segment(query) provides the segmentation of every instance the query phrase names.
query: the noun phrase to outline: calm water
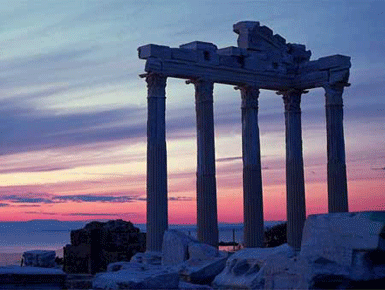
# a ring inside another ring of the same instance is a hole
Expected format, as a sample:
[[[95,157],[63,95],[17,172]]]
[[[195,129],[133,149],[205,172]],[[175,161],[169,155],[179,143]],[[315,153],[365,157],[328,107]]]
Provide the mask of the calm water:
[[[51,221],[47,221],[13,222],[0,222],[0,265],[8,264],[11,256],[10,253],[21,253],[25,251],[38,249],[51,250],[61,250],[65,245],[70,243],[70,230],[82,228],[87,222],[69,222]],[[233,240],[233,230],[235,234],[235,241],[239,243],[243,242],[243,224],[219,224],[219,241],[230,242]],[[170,229],[177,229],[196,238],[196,225],[170,225]],[[265,227],[270,227],[281,222],[265,222]],[[142,231],[145,232],[145,224],[134,225]],[[62,254],[58,251],[58,255]]]

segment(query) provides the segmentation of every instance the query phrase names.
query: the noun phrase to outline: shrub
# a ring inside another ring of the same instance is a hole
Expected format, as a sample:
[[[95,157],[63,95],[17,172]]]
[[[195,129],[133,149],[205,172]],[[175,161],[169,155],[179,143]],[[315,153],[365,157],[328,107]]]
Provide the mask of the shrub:
[[[271,228],[265,231],[264,236],[264,241],[265,247],[276,247],[285,243],[287,243],[287,223],[283,223],[274,226]]]

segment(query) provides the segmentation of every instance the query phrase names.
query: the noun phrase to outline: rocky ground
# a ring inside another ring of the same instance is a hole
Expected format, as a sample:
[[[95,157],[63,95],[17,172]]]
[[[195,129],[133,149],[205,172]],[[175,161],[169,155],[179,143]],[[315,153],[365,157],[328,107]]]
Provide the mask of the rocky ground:
[[[301,249],[295,250],[286,244],[269,248],[250,248],[231,253],[219,251],[214,247],[199,242],[189,236],[175,230],[166,231],[163,239],[162,252],[148,252],[135,254],[130,261],[110,263],[105,271],[95,275],[85,274],[67,274],[58,269],[35,267],[18,267],[0,268],[0,284],[9,284],[29,286],[29,282],[44,285],[44,279],[50,282],[51,287],[64,287],[68,289],[92,289],[96,290],[131,289],[358,289],[383,289],[385,284],[385,212],[362,212],[360,213],[338,213],[309,216],[304,226]],[[50,253],[31,252],[27,263],[48,263],[51,258]]]
[[[164,238],[162,253],[141,253],[134,256],[131,262],[110,264],[106,273],[97,274],[92,283],[93,289],[196,289],[200,287],[208,289],[311,289],[383,288],[385,280],[385,212],[362,212],[360,213],[338,213],[309,216],[305,224],[301,248],[298,252],[286,244],[271,248],[257,248],[241,250],[232,255],[218,251],[209,245],[202,244],[188,236],[176,231],[166,231]]]

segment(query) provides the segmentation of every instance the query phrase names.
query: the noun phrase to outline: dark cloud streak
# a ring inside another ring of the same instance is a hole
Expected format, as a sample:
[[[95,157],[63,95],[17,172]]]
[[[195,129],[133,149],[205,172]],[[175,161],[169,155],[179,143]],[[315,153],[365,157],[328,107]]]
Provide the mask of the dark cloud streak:
[[[137,201],[139,197],[131,196],[117,196],[97,195],[68,195],[64,196],[55,196],[52,200],[64,202],[66,201],[79,202],[108,202],[113,203],[117,202],[121,203]]]
[[[216,162],[230,162],[235,161],[242,160],[242,156],[235,156],[237,157],[232,157],[218,158],[217,157]]]

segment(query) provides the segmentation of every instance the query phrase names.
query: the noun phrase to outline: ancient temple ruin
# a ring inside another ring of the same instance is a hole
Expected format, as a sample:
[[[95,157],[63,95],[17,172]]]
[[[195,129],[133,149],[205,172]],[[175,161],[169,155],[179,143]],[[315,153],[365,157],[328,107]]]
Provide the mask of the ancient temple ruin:
[[[148,86],[147,160],[147,251],[160,251],[164,231],[168,228],[167,189],[167,158],[165,128],[165,96],[166,81],[168,77],[185,79],[195,86],[197,133],[197,222],[198,240],[213,245],[218,245],[217,199],[216,186],[213,109],[213,91],[214,83],[228,84],[236,87],[241,93],[244,209],[244,243],[246,247],[263,247],[263,213],[260,144],[258,121],[258,100],[261,89],[272,90],[283,96],[286,132],[286,177],[287,199],[288,244],[296,249],[300,248],[302,231],[306,215],[305,206],[305,194],[301,123],[301,96],[310,89],[322,87],[325,91],[327,146],[327,158],[328,206],[329,212],[348,212],[347,187],[343,119],[343,104],[342,95],[345,86],[349,86],[350,56],[334,55],[310,61],[311,52],[304,45],[287,43],[285,39],[265,26],[260,26],[259,22],[244,21],[233,25],[234,32],[238,34],[238,45],[218,49],[215,44],[197,41],[181,45],[177,48],[151,44],[139,47],[139,58],[146,60],[144,76]]]

